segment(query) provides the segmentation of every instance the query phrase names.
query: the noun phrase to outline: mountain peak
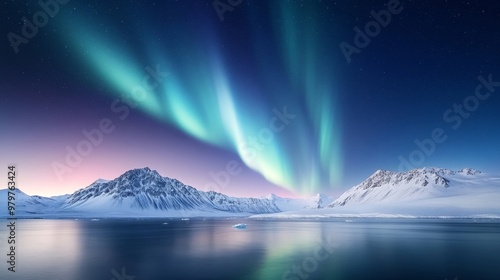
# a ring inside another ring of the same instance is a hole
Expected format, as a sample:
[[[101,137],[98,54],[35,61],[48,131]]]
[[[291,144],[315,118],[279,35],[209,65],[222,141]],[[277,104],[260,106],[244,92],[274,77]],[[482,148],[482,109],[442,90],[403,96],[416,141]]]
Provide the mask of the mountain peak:
[[[122,177],[128,178],[135,177],[153,177],[157,178],[160,177],[161,179],[161,175],[155,170],[153,170],[148,167],[143,167],[145,168],[138,168],[130,170],[121,175],[119,178]]]
[[[467,175],[469,176],[483,173],[481,171],[471,168],[465,168],[456,171],[444,168],[430,167],[422,167],[402,172],[398,172],[390,171],[382,169],[379,169],[372,174],[367,180],[370,179],[391,176],[413,176],[411,177],[420,176],[427,176],[431,175],[440,176],[447,176],[459,174]]]
[[[126,171],[124,174],[131,173],[149,173],[153,172],[154,173],[159,173],[155,170],[153,170],[148,167],[144,167],[140,168],[137,168]]]
[[[373,173],[370,177],[373,177],[382,176],[394,174],[395,172],[390,171],[382,169],[379,169]]]
[[[464,168],[461,170],[457,172],[462,173],[465,175],[474,175],[481,174],[482,172],[478,170],[471,168]]]
[[[265,198],[272,200],[280,197],[276,195],[277,194],[271,193],[270,194],[264,197]]]

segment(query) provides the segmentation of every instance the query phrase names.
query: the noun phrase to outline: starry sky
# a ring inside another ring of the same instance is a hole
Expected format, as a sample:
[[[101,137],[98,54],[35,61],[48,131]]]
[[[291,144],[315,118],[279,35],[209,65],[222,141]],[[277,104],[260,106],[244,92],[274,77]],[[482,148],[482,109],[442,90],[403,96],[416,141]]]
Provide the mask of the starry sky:
[[[4,38],[1,44],[0,166],[17,165],[19,187],[28,194],[53,195],[70,193],[100,178],[113,179],[129,169],[147,167],[202,190],[213,190],[235,196],[262,196],[272,193],[292,197],[323,193],[336,195],[366,178],[378,169],[401,171],[426,166],[460,169],[466,166],[497,174],[500,163],[500,128],[500,5],[494,1],[328,1],[206,0],[166,1],[108,1],[44,0],[44,6],[34,1],[3,1],[0,13]]]

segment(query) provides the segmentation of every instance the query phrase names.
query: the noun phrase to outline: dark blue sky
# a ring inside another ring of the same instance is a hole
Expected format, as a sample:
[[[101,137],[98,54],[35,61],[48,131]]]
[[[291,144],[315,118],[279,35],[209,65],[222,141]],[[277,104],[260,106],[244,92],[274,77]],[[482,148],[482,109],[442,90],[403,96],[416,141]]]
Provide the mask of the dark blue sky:
[[[60,1],[42,7],[35,1],[5,1],[1,14],[4,42],[0,45],[2,57],[0,120],[2,164],[18,164],[22,189],[30,193],[51,195],[71,192],[101,178],[112,179],[129,169],[147,166],[200,189],[211,189],[238,196],[259,196],[272,192],[289,196],[321,192],[336,194],[359,182],[378,169],[400,170],[428,166],[456,169],[471,167],[494,173],[500,165],[500,105],[500,30],[500,5],[494,1],[245,1],[67,1]],[[23,16],[30,20],[24,28]]]

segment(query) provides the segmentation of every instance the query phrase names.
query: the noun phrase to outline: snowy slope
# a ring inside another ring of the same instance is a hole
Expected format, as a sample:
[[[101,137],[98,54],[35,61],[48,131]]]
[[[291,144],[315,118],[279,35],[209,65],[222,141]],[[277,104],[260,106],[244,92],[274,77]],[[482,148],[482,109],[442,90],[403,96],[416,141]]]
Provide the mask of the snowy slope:
[[[306,217],[310,218],[341,217],[384,217],[427,218],[433,217],[444,218],[500,218],[500,176],[482,173],[472,169],[465,169],[457,171],[434,168],[421,168],[401,173],[379,170],[360,184],[347,191],[326,208],[315,210],[308,210],[292,211],[274,214],[254,216],[260,218],[301,218]]]
[[[270,200],[282,211],[289,211],[307,209],[317,209],[322,208],[327,206],[334,201],[333,197],[322,194],[317,194],[308,198],[303,199],[297,198],[283,198],[275,195],[275,194],[271,194],[265,198]]]
[[[420,168],[401,173],[382,170],[378,170],[368,178],[358,185],[345,192],[329,206],[333,207],[358,204],[365,204],[382,202],[415,200],[450,195],[456,191],[458,187],[464,184],[475,184],[484,185],[487,181],[489,177],[480,173],[482,172],[471,169],[465,169],[458,171],[453,171],[445,169],[431,168]]]
[[[50,197],[44,197],[35,195],[33,196],[28,195],[17,188],[14,192],[15,201],[13,201],[15,205],[16,210],[16,214],[20,215],[29,214],[36,214],[51,213],[62,206],[64,202],[69,195],[65,195]],[[0,216],[5,216],[7,212],[7,204],[8,190],[3,188],[0,192]]]

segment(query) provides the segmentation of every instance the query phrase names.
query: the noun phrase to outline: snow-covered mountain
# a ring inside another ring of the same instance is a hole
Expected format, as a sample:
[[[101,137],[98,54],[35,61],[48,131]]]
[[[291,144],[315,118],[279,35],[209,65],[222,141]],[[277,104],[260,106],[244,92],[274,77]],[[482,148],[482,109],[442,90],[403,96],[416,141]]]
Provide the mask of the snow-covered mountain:
[[[300,218],[379,217],[426,218],[500,218],[500,175],[488,174],[468,168],[457,171],[437,168],[420,168],[401,173],[379,170],[358,185],[348,190],[327,207],[320,209],[299,210],[272,214],[256,215],[255,218]]]
[[[470,168],[466,168],[458,171],[454,171],[446,169],[432,168],[421,168],[399,173],[383,170],[379,170],[358,185],[345,192],[328,207],[362,204],[367,204],[394,201],[400,201],[414,200],[444,196],[451,194],[456,190],[455,188],[447,189],[453,186],[462,185],[463,182],[471,184],[485,178],[481,176],[481,172]]]
[[[208,192],[200,191],[177,180],[160,176],[157,172],[147,168],[129,170],[114,180],[98,180],[89,186],[79,190],[72,194],[52,197],[30,196],[16,189],[16,214],[20,216],[35,217],[135,217],[146,216],[169,217],[215,216],[247,216],[253,214],[267,215],[262,217],[353,217],[357,216],[440,217],[500,217],[500,176],[484,173],[468,168],[457,171],[435,168],[421,168],[401,173],[379,170],[361,183],[348,190],[335,200],[331,197],[320,194],[304,199],[283,198],[272,194],[263,198],[236,198],[212,191]],[[7,190],[0,190],[0,217],[7,217]]]
[[[272,213],[281,211],[271,200],[252,198],[236,198],[212,191],[206,192],[200,191],[177,180],[161,176],[155,171],[148,168],[129,170],[119,177],[110,181],[98,180],[86,188],[77,191],[68,197],[63,207],[66,210],[89,212],[97,213],[102,212],[120,212],[127,213],[150,212],[169,213],[175,215],[182,215],[188,212],[195,212],[201,215],[217,212],[236,213]]]
[[[273,195],[263,198],[238,198],[211,191],[207,192],[200,191],[177,180],[162,176],[155,171],[148,168],[129,170],[114,180],[107,180],[99,179],[87,187],[79,190],[70,195],[52,197],[30,196],[16,189],[16,203],[18,215],[59,216],[90,216],[95,217],[130,216],[168,216],[175,217],[198,216],[228,216],[257,214],[324,207],[334,200],[330,197],[321,194],[305,199],[291,199],[283,198]],[[6,204],[7,190],[0,190],[0,206]],[[0,217],[6,214],[1,210],[0,210]]]

